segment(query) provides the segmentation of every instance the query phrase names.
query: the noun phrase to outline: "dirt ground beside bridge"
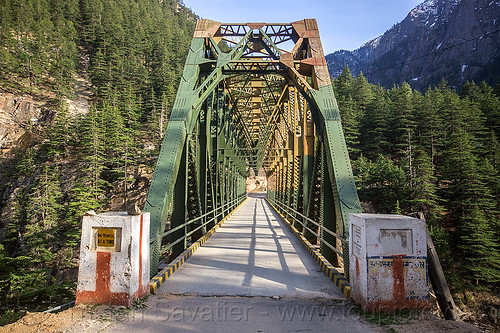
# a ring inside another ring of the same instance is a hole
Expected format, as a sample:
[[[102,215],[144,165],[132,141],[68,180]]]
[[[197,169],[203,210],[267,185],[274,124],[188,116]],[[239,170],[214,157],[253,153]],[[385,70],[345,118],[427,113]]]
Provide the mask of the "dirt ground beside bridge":
[[[102,306],[89,306],[79,305],[57,313],[30,313],[16,322],[0,328],[0,333],[9,333],[18,332],[27,333],[50,332],[83,333],[114,331],[115,326],[126,326],[128,321],[134,321],[130,318],[135,318],[146,309],[100,305]],[[499,332],[494,330],[488,330],[484,331],[473,325],[463,322],[455,322],[442,320],[430,312],[425,312],[412,317],[407,315],[399,317],[392,317],[361,314],[358,319],[362,321],[367,321],[371,326],[373,332],[428,333],[455,332],[453,333]],[[147,306],[146,302],[141,306]],[[246,332],[244,328],[241,332]]]

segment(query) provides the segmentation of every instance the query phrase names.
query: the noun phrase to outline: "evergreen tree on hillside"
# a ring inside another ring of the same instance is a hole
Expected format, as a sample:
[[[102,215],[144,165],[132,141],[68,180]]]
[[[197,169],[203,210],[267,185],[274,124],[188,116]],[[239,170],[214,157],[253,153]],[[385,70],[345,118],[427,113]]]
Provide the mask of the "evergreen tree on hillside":
[[[80,129],[80,150],[79,152],[82,156],[83,166],[80,170],[85,174],[81,178],[90,188],[92,195],[97,202],[102,190],[103,183],[101,177],[101,173],[104,167],[105,158],[105,136],[104,127],[105,120],[102,112],[98,111],[95,105],[93,105],[81,124]]]
[[[30,192],[27,199],[27,222],[24,238],[27,246],[31,255],[35,257],[42,264],[50,264],[58,247],[59,239],[58,235],[60,230],[60,219],[62,211],[62,191],[59,184],[59,172],[57,167],[50,167],[45,164],[37,178],[37,184]]]
[[[478,86],[473,82],[468,82],[462,87],[461,96],[468,99],[473,102],[476,103],[482,112],[486,121],[485,124],[489,130],[493,130],[497,137],[500,137],[500,97],[494,94],[493,88],[483,82]]]
[[[400,161],[409,159],[413,138],[413,134],[415,125],[413,117],[414,117],[414,101],[413,92],[408,83],[404,82],[401,86],[393,88],[390,92],[390,97],[391,101],[390,108],[391,112],[389,126],[390,129],[389,138],[391,145],[392,156]]]
[[[374,90],[374,98],[367,107],[365,112],[362,116],[360,123],[360,143],[361,149],[364,155],[369,158],[374,159],[380,154],[389,154],[389,147],[390,145],[388,135],[389,137],[389,101],[386,92],[381,88],[379,87]]]
[[[47,143],[48,149],[47,153],[50,157],[56,154],[67,155],[73,143],[73,132],[74,120],[69,114],[68,107],[61,105],[59,109],[55,120],[48,134],[49,140]]]
[[[353,91],[353,83],[354,79],[350,70],[346,64],[342,71],[336,79],[332,81],[332,83],[336,97],[339,102],[349,97],[352,97]]]
[[[336,95],[342,121],[342,125],[345,139],[349,149],[350,156],[353,160],[358,156],[359,148],[359,136],[360,116],[362,112],[358,103],[354,99],[353,91],[355,82],[348,67],[346,65],[338,78],[332,82],[333,87]]]
[[[348,146],[351,158],[355,158],[359,150],[359,129],[358,106],[353,99],[350,97],[342,101],[342,107],[340,107],[340,113],[342,121],[342,125],[345,139]]]
[[[5,231],[0,243],[0,271],[0,280],[6,281],[7,288],[0,287],[0,313],[13,308],[11,300],[17,299],[20,307],[34,309],[39,305],[31,304],[36,297],[50,302],[57,289],[60,295],[63,284],[53,284],[57,271],[66,268],[69,260],[79,246],[81,219],[85,211],[106,209],[108,192],[118,196],[123,193],[124,203],[139,164],[146,169],[152,168],[157,158],[157,145],[164,132],[194,28],[195,16],[176,1],[136,0],[0,0],[0,89],[16,93],[30,93],[36,99],[47,99],[47,108],[53,108],[57,115],[47,132],[35,134],[46,139],[43,144],[21,148],[11,167],[0,170],[0,184],[3,200],[11,205],[13,211],[4,222]],[[61,102],[73,96],[79,59],[91,61],[86,73],[91,81],[91,108],[87,114],[71,114]],[[151,119],[152,113],[151,101],[155,102],[155,120]],[[56,299],[54,303],[65,303]]]
[[[403,169],[397,165],[390,159],[380,154],[373,162],[361,156],[358,160],[353,161],[353,166],[356,176],[357,185],[360,186],[358,190],[361,198],[367,199],[375,205],[379,213],[390,213],[402,204],[406,205],[408,194],[408,190],[405,185],[406,179]]]
[[[372,87],[361,72],[353,81],[352,90],[352,95],[353,99],[357,102],[359,109],[359,113],[364,113],[366,109],[370,104],[374,97],[373,94]]]
[[[413,184],[411,188],[412,193],[410,197],[412,210],[416,212],[423,212],[427,220],[431,222],[435,222],[439,213],[442,209],[439,204],[439,199],[437,193],[437,179],[435,176],[434,164],[433,166],[430,155],[423,148],[417,148],[414,154],[414,165],[415,172],[412,178]]]
[[[443,171],[442,178],[449,184],[445,190],[445,198],[447,199],[451,218],[456,219],[459,239],[459,247],[464,255],[467,263],[466,267],[477,279],[492,283],[500,281],[500,272],[498,263],[500,258],[498,239],[493,238],[495,234],[494,228],[498,226],[496,204],[487,180],[483,172],[492,168],[480,166],[477,159],[474,155],[474,136],[463,129],[456,129],[455,133],[451,134],[443,159]],[[484,264],[488,262],[488,268],[485,268]]]
[[[102,114],[98,112],[96,107],[92,105],[89,112],[81,122],[79,129],[79,152],[82,162],[78,172],[78,176],[69,192],[67,216],[67,224],[65,230],[65,237],[68,241],[68,245],[77,246],[80,235],[79,228],[83,213],[89,210],[96,210],[103,202],[103,196],[104,188],[107,184],[101,177],[105,162]]]
[[[423,149],[429,153],[431,161],[434,165],[438,162],[438,153],[442,148],[444,143],[443,141],[445,130],[442,111],[445,107],[443,94],[437,89],[428,89],[418,103],[415,110],[415,121],[416,125],[415,132],[417,144]]]

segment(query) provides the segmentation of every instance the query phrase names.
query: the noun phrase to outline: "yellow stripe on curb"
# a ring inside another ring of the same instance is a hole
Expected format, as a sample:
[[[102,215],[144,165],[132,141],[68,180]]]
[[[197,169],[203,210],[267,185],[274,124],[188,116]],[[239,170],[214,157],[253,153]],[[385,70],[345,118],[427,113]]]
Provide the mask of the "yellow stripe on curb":
[[[266,200],[277,214],[278,214],[289,228],[294,234],[301,242],[303,246],[311,255],[315,261],[319,263],[321,269],[328,278],[339,288],[341,293],[347,298],[350,298],[350,287],[349,282],[345,279],[344,275],[329,263],[317,249],[315,249],[309,241],[289,222],[286,219],[275,207],[267,198]]]
[[[175,259],[152,278],[149,284],[150,286],[150,293],[154,294],[159,287],[193,254],[209,237],[215,233],[215,232],[247,199],[246,197],[242,202],[225,217],[219,222],[209,231],[201,238],[190,246]]]

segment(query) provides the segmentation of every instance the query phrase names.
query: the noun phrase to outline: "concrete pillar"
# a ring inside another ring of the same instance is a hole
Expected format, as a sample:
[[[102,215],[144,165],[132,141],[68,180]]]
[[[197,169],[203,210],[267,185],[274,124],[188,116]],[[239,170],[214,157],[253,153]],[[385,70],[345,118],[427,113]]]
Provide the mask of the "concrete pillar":
[[[129,215],[125,212],[110,212],[96,215],[87,215],[83,218],[80,254],[80,261],[76,299],[76,304],[110,304],[130,306],[135,298],[149,294],[150,266],[149,237],[150,213],[143,213],[139,215]]]
[[[426,236],[426,226],[424,220],[400,215],[372,214],[349,214],[349,242],[350,274],[351,297],[365,310],[374,311],[385,311],[405,309],[426,309],[430,307],[429,300]]]

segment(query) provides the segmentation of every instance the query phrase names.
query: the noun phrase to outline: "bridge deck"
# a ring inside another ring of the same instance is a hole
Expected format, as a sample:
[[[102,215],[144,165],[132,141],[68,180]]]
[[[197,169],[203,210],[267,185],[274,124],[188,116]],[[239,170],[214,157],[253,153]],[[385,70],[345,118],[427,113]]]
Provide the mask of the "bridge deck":
[[[200,248],[157,290],[157,294],[183,294],[217,296],[269,296],[311,298],[345,299],[337,288],[321,271],[320,268],[281,219],[272,209],[265,199],[265,195],[252,194],[243,204],[204,245]]]

